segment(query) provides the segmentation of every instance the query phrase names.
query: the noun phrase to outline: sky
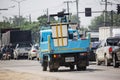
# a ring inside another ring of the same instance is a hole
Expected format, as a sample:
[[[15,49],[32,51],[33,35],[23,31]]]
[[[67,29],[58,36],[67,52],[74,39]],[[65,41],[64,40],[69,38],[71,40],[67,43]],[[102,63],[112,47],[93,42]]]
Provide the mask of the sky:
[[[29,18],[27,17],[31,14],[32,21],[36,21],[38,17],[42,15],[47,13],[46,11],[48,7],[49,14],[53,14],[54,12],[54,14],[58,12],[64,10],[62,9],[67,9],[67,4],[63,2],[68,1],[72,1],[74,2],[69,4],[70,11],[73,15],[76,14],[76,3],[74,1],[76,0],[0,0],[0,9],[8,8],[8,10],[0,10],[0,21],[3,21],[5,15],[5,17],[8,17],[6,18],[13,17],[15,15],[19,16],[18,15],[19,11],[18,7],[18,3],[14,1],[23,1],[20,4],[20,15],[25,16],[23,17]],[[92,11],[103,11],[105,7],[105,6],[100,4],[100,3],[104,4],[104,2],[100,2],[105,0],[79,0],[79,12],[84,12],[85,10],[85,8],[92,8]],[[95,17],[100,15],[102,13],[94,13],[93,12],[92,17],[85,17],[85,14],[81,13],[79,15],[81,23],[79,24],[86,27],[89,25],[90,25],[92,19],[96,18]],[[115,12],[116,10],[116,5],[113,5],[116,4],[120,4],[120,0],[108,0],[108,2],[110,2],[115,3],[112,5],[108,5],[108,11],[114,10]],[[16,6],[14,7],[12,9],[12,6]]]

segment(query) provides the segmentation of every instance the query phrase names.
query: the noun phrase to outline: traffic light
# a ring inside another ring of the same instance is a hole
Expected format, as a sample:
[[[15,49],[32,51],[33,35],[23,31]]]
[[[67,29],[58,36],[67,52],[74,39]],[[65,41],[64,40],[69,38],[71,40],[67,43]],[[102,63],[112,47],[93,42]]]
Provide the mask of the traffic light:
[[[86,17],[90,17],[91,15],[91,8],[85,8],[85,15]]]
[[[117,14],[120,14],[120,4],[117,4]]]

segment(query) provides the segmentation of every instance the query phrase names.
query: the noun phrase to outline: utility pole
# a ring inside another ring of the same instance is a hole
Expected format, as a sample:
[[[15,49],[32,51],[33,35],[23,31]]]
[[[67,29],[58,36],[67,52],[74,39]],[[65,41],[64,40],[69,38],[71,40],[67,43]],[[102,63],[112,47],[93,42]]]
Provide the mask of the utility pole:
[[[49,13],[49,9],[47,7],[47,14],[46,12],[48,20],[47,21],[49,24],[50,20]]]
[[[113,27],[113,9],[111,12],[111,27]]]
[[[31,25],[31,14],[29,14],[29,21]]]
[[[18,8],[19,12],[18,16],[19,14],[19,28],[21,25],[20,14],[20,3],[26,0],[16,1],[18,0],[11,0],[18,3]]]
[[[80,24],[79,17],[79,10],[78,12],[79,8],[78,10],[79,5],[78,4],[79,0],[74,1],[76,2],[76,6],[77,16],[77,25],[78,23],[77,28],[81,29],[80,28]]]
[[[101,2],[105,2],[105,4],[101,4],[101,5],[105,5],[104,16],[104,26],[107,26],[107,9],[108,1],[106,0],[101,0]]]
[[[47,7],[47,18],[49,16],[49,12]]]
[[[105,21],[104,25],[107,26],[107,0],[105,0],[105,14],[104,14],[105,16],[104,23]]]
[[[64,1],[64,3],[67,3],[67,11],[69,14],[69,3],[72,3],[72,1]],[[70,15],[68,15],[68,23],[70,19]]]

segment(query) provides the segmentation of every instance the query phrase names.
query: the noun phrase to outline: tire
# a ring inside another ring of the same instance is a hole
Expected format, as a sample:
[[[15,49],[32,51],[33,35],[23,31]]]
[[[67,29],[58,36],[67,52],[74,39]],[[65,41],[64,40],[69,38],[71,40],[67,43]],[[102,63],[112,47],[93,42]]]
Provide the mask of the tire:
[[[47,62],[43,62],[43,71],[47,71]]]
[[[39,61],[39,58],[37,58],[37,61]]]
[[[104,62],[105,66],[110,66],[110,64],[106,56],[106,54],[104,58],[106,60]]]
[[[82,66],[82,70],[86,70],[87,69],[85,65],[83,68]]]
[[[12,59],[10,58],[12,57],[8,56],[8,60]]]
[[[70,68],[70,70],[74,70],[74,65],[71,65]]]
[[[45,66],[43,66],[43,71],[47,71],[47,67]]]
[[[81,70],[85,71],[87,69],[86,66],[78,66],[77,64],[77,71],[83,71]]]
[[[29,60],[30,60],[29,56],[28,59]]]
[[[43,62],[42,67],[43,65],[43,71],[47,71],[47,69],[48,63],[46,58],[43,58]]]
[[[52,62],[49,62],[49,72],[53,72],[54,71]]]
[[[101,65],[101,63],[98,59],[96,55],[96,65]]]
[[[31,57],[32,60],[35,60],[33,59],[35,58]]]
[[[54,69],[49,68],[49,72],[54,72]]]
[[[49,68],[49,72],[57,72],[58,70],[58,68]]]
[[[58,68],[54,69],[54,72],[57,72],[58,70]]]
[[[117,59],[115,54],[113,54],[113,66],[114,68],[118,68],[119,67],[119,63],[116,63]]]
[[[58,68],[56,66],[55,68],[53,64],[55,63],[51,61],[50,63],[49,61],[49,72],[57,72],[58,70]]]

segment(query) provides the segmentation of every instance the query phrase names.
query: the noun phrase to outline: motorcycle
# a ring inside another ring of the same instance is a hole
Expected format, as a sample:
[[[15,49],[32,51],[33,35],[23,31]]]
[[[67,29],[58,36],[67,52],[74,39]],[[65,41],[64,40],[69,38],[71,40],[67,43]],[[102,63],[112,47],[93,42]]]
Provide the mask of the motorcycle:
[[[10,60],[11,57],[10,52],[7,52],[3,54],[2,59],[3,60]]]

